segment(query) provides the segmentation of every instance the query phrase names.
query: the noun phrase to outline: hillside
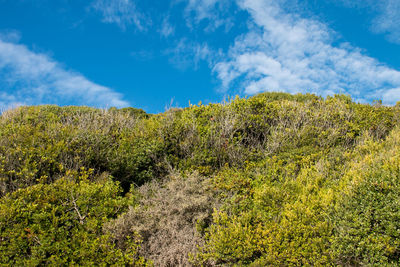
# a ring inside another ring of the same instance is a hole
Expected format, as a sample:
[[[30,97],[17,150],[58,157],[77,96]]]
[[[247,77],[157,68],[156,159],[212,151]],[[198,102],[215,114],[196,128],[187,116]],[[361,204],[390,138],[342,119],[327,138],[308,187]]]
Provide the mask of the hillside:
[[[263,93],[247,99],[238,98],[219,104],[197,105],[153,115],[134,108],[104,110],[86,107],[31,106],[5,111],[0,118],[0,265],[22,266],[103,265],[207,266],[370,265],[400,265],[400,106],[389,107],[376,103],[372,105],[354,103],[349,96],[339,95],[325,99],[314,95],[293,95],[281,93]]]

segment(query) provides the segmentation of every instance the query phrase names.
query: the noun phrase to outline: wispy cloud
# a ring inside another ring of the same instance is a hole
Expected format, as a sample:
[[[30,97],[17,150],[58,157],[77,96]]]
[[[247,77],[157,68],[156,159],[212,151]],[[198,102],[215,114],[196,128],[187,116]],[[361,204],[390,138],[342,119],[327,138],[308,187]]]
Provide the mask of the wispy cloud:
[[[91,8],[98,12],[102,15],[102,21],[105,23],[113,23],[118,25],[121,29],[125,30],[129,25],[133,25],[140,31],[145,31],[151,22],[151,19],[138,10],[137,6],[133,0],[96,0],[91,4]]]
[[[20,33],[18,31],[12,30],[1,30],[0,33],[0,40],[6,41],[9,42],[13,42],[15,43],[20,41],[21,37]]]
[[[203,61],[208,63],[211,68],[214,64],[219,52],[214,50],[205,42],[201,43],[190,40],[186,38],[182,38],[176,45],[175,48],[167,49],[165,53],[170,56],[170,61],[177,69],[184,70],[190,67],[197,69],[199,65],[199,63]]]
[[[169,16],[165,16],[162,22],[161,29],[160,28],[160,33],[162,36],[168,38],[166,37],[172,36],[175,32],[175,28],[169,21]]]
[[[23,104],[23,103],[18,101],[15,96],[9,94],[5,92],[0,91],[0,113],[8,109],[14,108]]]
[[[204,29],[207,31],[213,31],[220,27],[224,27],[226,31],[233,27],[233,22],[234,16],[231,14],[229,14],[230,8],[234,2],[230,0],[182,0],[187,3],[184,12],[186,19],[187,25],[192,28],[199,24],[201,21],[208,20],[208,26]]]
[[[370,101],[376,99],[382,99],[385,103],[392,104],[400,99],[400,72],[388,67],[374,59],[363,54],[363,51],[345,43],[338,46],[333,45],[333,32],[322,23],[316,20],[300,18],[299,16],[285,12],[279,4],[284,1],[246,0],[238,0],[239,7],[248,11],[251,16],[253,25],[247,34],[239,36],[229,50],[227,59],[216,64],[213,69],[225,88],[230,88],[234,82],[238,83],[243,87],[246,94],[253,94],[265,91],[310,92],[325,96],[337,93],[349,93],[356,99],[360,101]]]
[[[224,89],[238,91],[233,87],[238,86],[246,95],[265,91],[310,92],[325,96],[337,93],[349,93],[358,101],[369,101],[381,98],[385,103],[392,104],[400,99],[400,72],[366,55],[365,51],[346,43],[338,44],[337,35],[325,24],[317,20],[303,17],[295,13],[297,8],[286,8],[296,4],[298,0],[175,0],[183,10],[183,15],[188,27],[193,31],[213,31],[220,28],[230,29],[235,26],[237,12],[247,13],[249,18],[247,32],[238,36],[230,48],[226,49],[225,57],[221,57],[224,48],[215,49],[204,39],[197,39],[201,34],[193,34],[195,39],[179,36],[175,29],[176,25],[170,24],[167,12],[155,21],[162,22],[159,32],[162,36],[179,38],[172,48],[166,50],[172,64],[180,69],[198,68],[200,62],[205,61],[220,80]],[[103,21],[117,24],[122,28],[134,23],[138,29],[144,30],[147,18],[139,12],[133,0],[96,0],[92,6],[103,14]],[[373,0],[365,0],[365,4],[360,0],[333,0],[359,7],[367,5],[380,11],[374,23],[373,30],[387,33],[393,41],[400,39],[400,34],[398,17],[400,2],[396,0],[383,0],[378,3]]]
[[[380,13],[374,20],[372,24],[372,28],[375,32],[387,34],[388,39],[392,42],[400,44],[400,27],[399,29],[400,21],[400,1],[396,0],[385,0],[380,3]]]
[[[152,60],[155,56],[154,51],[150,50],[146,50],[142,49],[144,50],[132,51],[130,54],[130,56],[139,61],[147,61]]]
[[[89,80],[79,73],[65,69],[58,63],[46,55],[33,52],[23,45],[7,41],[0,36],[0,82],[1,86],[0,93],[0,106],[4,108],[14,105],[23,104],[31,105],[34,104],[64,104],[87,105],[102,107],[113,106],[120,107],[127,106],[128,102],[124,101],[120,94],[107,87],[99,85]]]
[[[388,40],[394,43],[400,44],[400,29],[398,25],[400,25],[400,0],[378,0],[380,1],[372,0],[336,0],[337,3],[342,4],[347,7],[361,9],[368,12],[373,18],[371,22],[370,28],[374,33],[385,34]]]

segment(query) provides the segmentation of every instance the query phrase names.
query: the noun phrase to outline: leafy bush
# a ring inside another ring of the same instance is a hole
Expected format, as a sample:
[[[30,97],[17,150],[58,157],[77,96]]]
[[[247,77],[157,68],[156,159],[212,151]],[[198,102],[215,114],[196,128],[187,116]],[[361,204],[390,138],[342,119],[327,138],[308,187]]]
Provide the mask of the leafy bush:
[[[126,112],[112,112],[87,108],[70,107],[64,108],[53,106],[41,106],[39,107],[24,107],[10,111],[1,117],[0,124],[0,195],[41,182],[50,183],[62,176],[69,170],[77,170],[82,167],[91,168],[97,173],[108,172],[121,182],[123,188],[128,191],[131,183],[141,184],[157,175],[157,158],[164,145],[152,132],[157,123],[150,119],[145,121],[142,119],[143,115],[136,117]]]
[[[340,95],[324,98],[309,94],[264,93],[246,99],[236,98],[219,104],[195,105],[182,109],[170,109],[164,113],[152,115],[133,108],[103,110],[86,107],[64,107],[50,106],[22,107],[5,112],[0,117],[0,247],[2,264],[61,265],[68,263],[87,265],[103,264],[108,265],[150,264],[148,259],[158,266],[185,265],[272,266],[319,265],[399,265],[399,259],[399,159],[400,106],[388,107],[377,102],[371,105],[353,103],[349,96]]]
[[[108,179],[95,183],[87,181],[87,175],[82,175],[78,178],[64,177],[59,179],[50,185],[40,184],[19,190],[2,198],[0,202],[0,260],[1,264],[21,266],[58,265],[56,266],[71,264],[75,265],[144,264],[144,260],[139,258],[136,254],[139,244],[134,241],[133,236],[126,250],[116,248],[109,235],[102,233],[102,225],[127,208],[127,200],[119,196],[120,191],[119,186]]]
[[[335,233],[333,241],[333,249],[337,264],[344,265],[398,265],[400,261],[400,202],[400,156],[398,152],[400,148],[400,130],[395,130],[384,144],[369,144],[365,146],[372,151],[353,164],[343,181],[342,193],[333,213],[335,228]]]

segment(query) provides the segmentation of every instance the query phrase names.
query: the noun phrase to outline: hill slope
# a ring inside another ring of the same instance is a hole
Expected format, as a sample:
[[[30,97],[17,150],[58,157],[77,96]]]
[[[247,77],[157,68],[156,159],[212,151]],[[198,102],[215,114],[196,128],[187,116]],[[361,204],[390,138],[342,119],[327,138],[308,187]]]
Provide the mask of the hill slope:
[[[185,265],[351,265],[398,264],[400,259],[400,148],[400,108],[353,103],[349,97],[341,95],[325,99],[312,95],[292,95],[280,93],[265,93],[246,99],[237,98],[226,103],[194,106],[183,109],[172,109],[161,114],[151,115],[133,108],[104,110],[82,107],[64,107],[50,106],[22,107],[2,113],[0,121],[0,263],[15,265],[116,264],[170,266]]]

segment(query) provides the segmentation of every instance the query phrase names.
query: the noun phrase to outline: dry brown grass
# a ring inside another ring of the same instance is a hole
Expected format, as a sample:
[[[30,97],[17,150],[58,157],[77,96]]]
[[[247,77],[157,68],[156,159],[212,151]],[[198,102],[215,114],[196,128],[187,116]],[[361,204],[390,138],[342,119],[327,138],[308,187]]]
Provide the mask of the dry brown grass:
[[[199,175],[195,173],[186,178],[182,177],[177,174],[172,174],[162,182],[153,181],[144,185],[138,189],[139,193],[139,205],[136,207],[131,207],[129,211],[105,227],[106,231],[112,233],[116,239],[118,245],[123,247],[125,237],[135,232],[141,235],[143,242],[139,253],[146,258],[152,260],[156,266],[190,266],[190,254],[196,253],[197,247],[203,245],[203,239],[201,234],[198,230],[200,225],[206,225],[211,222],[211,217],[216,201],[212,193],[210,193],[207,187],[207,180]]]

